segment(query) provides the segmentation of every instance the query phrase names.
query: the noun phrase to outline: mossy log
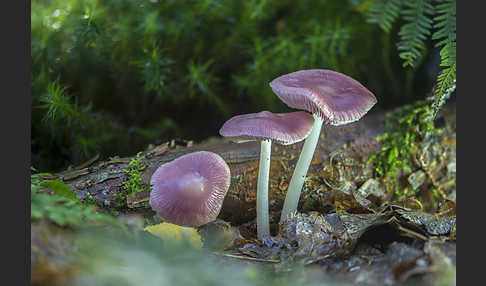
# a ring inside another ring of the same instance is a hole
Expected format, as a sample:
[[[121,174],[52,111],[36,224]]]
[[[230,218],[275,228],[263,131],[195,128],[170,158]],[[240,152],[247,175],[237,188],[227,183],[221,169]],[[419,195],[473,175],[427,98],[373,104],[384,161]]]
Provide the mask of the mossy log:
[[[382,148],[375,138],[385,131],[386,113],[374,109],[359,121],[343,126],[324,126],[308,174],[298,208],[303,211],[315,210],[326,213],[332,210],[350,209],[354,206],[345,204],[335,198],[341,196],[354,196],[356,200],[369,201],[358,194],[369,193],[381,194],[383,200],[391,199],[390,185],[398,182],[401,188],[413,189],[417,193],[433,188],[440,191],[441,196],[455,200],[455,143],[456,130],[455,103],[444,107],[435,122],[443,132],[420,144],[410,156],[412,170],[398,174],[398,180],[385,183],[384,178],[377,178],[372,162],[368,162],[369,156]],[[184,154],[201,150],[211,151],[221,155],[231,168],[232,182],[219,217],[234,224],[242,224],[255,218],[255,202],[260,146],[258,142],[251,142],[236,144],[222,138],[210,138],[204,142],[193,144],[173,140],[157,146],[150,146],[140,154],[141,163],[144,168],[141,172],[142,182],[146,189],[136,193],[127,193],[123,183],[130,179],[127,170],[130,161],[137,157],[113,157],[105,161],[99,161],[95,158],[80,166],[55,174],[81,198],[86,198],[87,193],[103,207],[124,210],[149,210],[148,203],[150,177],[159,166]],[[291,176],[303,143],[286,146],[272,144],[272,156],[270,172],[269,201],[272,225],[277,223]],[[425,208],[437,208],[436,203],[426,203]],[[375,189],[370,191],[362,189],[370,185]],[[369,179],[375,179],[370,184]],[[426,143],[428,148],[423,148]]]

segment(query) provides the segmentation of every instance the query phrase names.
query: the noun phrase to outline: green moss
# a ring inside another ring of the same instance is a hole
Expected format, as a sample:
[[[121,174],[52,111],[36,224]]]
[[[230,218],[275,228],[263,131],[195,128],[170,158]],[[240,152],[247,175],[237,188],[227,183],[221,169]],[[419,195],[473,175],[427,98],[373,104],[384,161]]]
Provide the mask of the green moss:
[[[82,200],[83,203],[88,205],[92,205],[102,207],[102,203],[94,198],[89,192],[88,192]]]
[[[387,115],[385,133],[377,137],[377,141],[382,142],[382,147],[377,153],[370,156],[368,162],[374,164],[375,170],[378,177],[382,177],[390,185],[394,186],[392,190],[398,197],[405,197],[415,193],[407,188],[400,190],[397,178],[398,172],[402,171],[407,172],[412,172],[411,157],[413,153],[418,151],[420,144],[426,136],[441,131],[434,127],[431,107],[419,101],[418,103],[407,105],[399,109],[397,112]]]
[[[126,231],[126,226],[114,217],[104,213],[99,212],[94,205],[81,203],[74,193],[63,183],[58,179],[47,179],[53,176],[45,172],[31,175],[31,219],[35,220],[40,219],[46,219],[58,225],[76,227],[82,226],[87,223],[94,224],[111,225]]]
[[[382,37],[378,26],[366,23],[368,16],[356,6],[360,1],[329,0],[325,1],[300,0],[228,1],[49,0],[32,2],[31,24],[32,132],[32,163],[41,170],[60,171],[70,164],[78,165],[98,154],[105,157],[116,156],[128,156],[159,140],[165,141],[176,137],[198,141],[217,134],[222,124],[232,115],[267,110],[286,112],[290,109],[275,96],[268,84],[274,77],[301,69],[319,68],[335,70],[354,77],[379,97],[380,104],[385,108],[423,98],[424,90],[430,90],[430,84],[415,79],[424,79],[425,70],[419,69],[410,71],[414,76],[411,81],[405,80],[407,71],[402,68],[396,49],[396,37]]]
[[[141,151],[136,156],[136,157],[131,160],[125,170],[126,175],[127,173],[128,179],[123,183],[123,187],[127,195],[140,192],[145,191],[150,189],[149,185],[143,183],[142,178],[142,171],[147,167],[142,164],[141,157]]]
[[[431,192],[434,197],[434,198],[438,199],[442,197],[441,196],[440,192],[437,188],[433,188],[432,187]]]
[[[142,158],[140,151],[128,164],[128,165],[124,171],[128,178],[123,182],[123,187],[120,193],[116,194],[112,202],[112,207],[115,209],[123,209],[127,207],[127,196],[132,194],[141,192],[146,191],[150,191],[150,185],[143,183],[142,172],[147,166],[142,163]]]
[[[126,209],[127,207],[127,197],[128,193],[125,191],[123,191],[117,194],[116,194],[112,203],[114,209],[120,210],[121,209]]]

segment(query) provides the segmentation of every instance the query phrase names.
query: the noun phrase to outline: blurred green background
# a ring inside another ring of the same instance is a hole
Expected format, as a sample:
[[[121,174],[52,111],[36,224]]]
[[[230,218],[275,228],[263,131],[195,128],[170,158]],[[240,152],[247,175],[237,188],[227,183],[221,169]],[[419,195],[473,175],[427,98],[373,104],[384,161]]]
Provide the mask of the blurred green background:
[[[431,94],[441,60],[439,50],[430,39],[424,39],[420,57],[415,58],[414,67],[403,67],[403,59],[399,57],[401,19],[386,32],[372,20],[372,7],[379,1],[339,0],[225,0],[33,0],[31,7],[32,166],[41,171],[58,171],[70,165],[77,165],[100,153],[102,159],[115,155],[130,156],[152,144],[176,138],[198,141],[218,134],[218,130],[226,120],[235,115],[263,111],[282,112],[291,111],[272,92],[268,83],[277,76],[302,69],[318,68],[335,70],[352,76],[373,92],[378,100],[375,110],[385,110],[421,99]]]

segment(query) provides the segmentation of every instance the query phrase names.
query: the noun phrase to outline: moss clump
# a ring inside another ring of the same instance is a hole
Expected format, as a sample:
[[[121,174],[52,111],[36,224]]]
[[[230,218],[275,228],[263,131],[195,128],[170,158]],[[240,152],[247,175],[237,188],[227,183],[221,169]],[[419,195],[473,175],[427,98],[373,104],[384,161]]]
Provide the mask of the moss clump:
[[[123,187],[120,193],[117,194],[113,202],[114,209],[122,209],[127,207],[127,196],[137,193],[145,191],[150,191],[150,185],[143,183],[142,176],[142,172],[147,166],[142,163],[142,158],[140,151],[128,164],[128,165],[124,171],[127,176],[127,180],[123,182]]]
[[[141,172],[147,167],[142,164],[141,157],[141,151],[128,163],[127,169],[126,167],[125,172],[129,178],[123,183],[123,187],[127,195],[140,192],[145,191],[150,189],[148,185],[142,182],[142,176]]]
[[[47,173],[31,174],[31,219],[35,220],[40,219],[46,219],[58,225],[75,227],[83,225],[88,222],[94,224],[106,224],[114,226],[126,231],[126,226],[114,217],[107,214],[98,212],[95,206],[81,203],[77,196],[63,183],[58,179],[47,179],[54,176]]]
[[[433,120],[431,107],[421,102],[413,104],[404,106],[394,113],[387,115],[385,133],[377,137],[377,141],[382,143],[382,147],[377,153],[370,156],[368,162],[374,164],[377,176],[383,178],[387,186],[392,185],[394,193],[399,197],[404,197],[411,194],[410,190],[405,189],[400,192],[397,176],[399,171],[412,172],[411,157],[413,153],[418,151],[419,146],[426,136],[430,136],[431,134],[440,132],[440,130],[435,128]]]

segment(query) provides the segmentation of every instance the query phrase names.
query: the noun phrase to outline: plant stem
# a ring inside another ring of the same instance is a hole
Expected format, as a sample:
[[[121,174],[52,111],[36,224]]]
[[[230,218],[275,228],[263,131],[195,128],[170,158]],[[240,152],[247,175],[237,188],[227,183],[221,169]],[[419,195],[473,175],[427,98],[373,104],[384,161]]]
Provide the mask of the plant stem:
[[[281,215],[280,222],[284,221],[293,213],[297,211],[298,202],[308,169],[312,160],[313,156],[319,137],[321,129],[323,123],[323,119],[314,114],[314,121],[311,133],[308,136],[305,141],[299,158],[295,167],[293,175],[289,184]]]
[[[269,221],[268,200],[268,195],[269,173],[270,168],[271,148],[271,140],[261,140],[261,146],[259,168],[258,179],[257,192],[257,196],[256,200],[257,206],[256,210],[257,214],[257,235],[259,239],[263,239],[266,236],[270,235]]]

